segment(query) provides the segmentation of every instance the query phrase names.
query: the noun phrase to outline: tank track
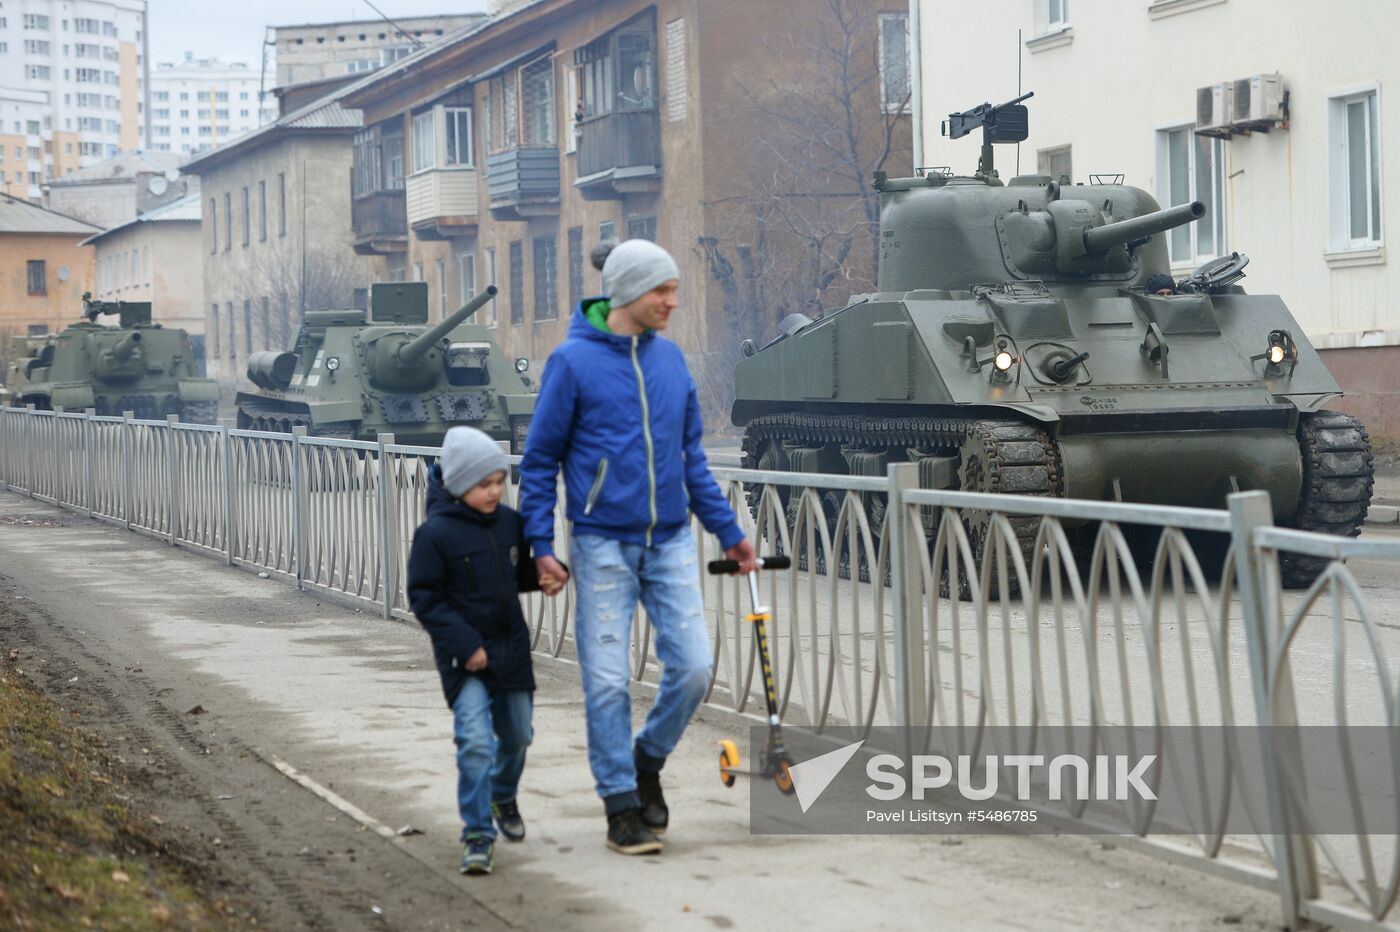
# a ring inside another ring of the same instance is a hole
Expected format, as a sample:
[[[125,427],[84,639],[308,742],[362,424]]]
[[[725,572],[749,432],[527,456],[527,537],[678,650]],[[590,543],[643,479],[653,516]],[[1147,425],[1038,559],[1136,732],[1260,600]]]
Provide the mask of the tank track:
[[[1291,525],[1299,529],[1352,537],[1359,534],[1371,500],[1374,481],[1373,456],[1368,434],[1360,421],[1349,415],[1325,410],[1300,416],[1298,436],[1302,456],[1303,478],[1299,504]],[[1281,579],[1285,588],[1306,588],[1330,563],[1327,559],[1283,552],[1279,556]]]
[[[181,420],[186,423],[207,424],[217,424],[217,402],[210,401],[208,402],[184,402],[181,406]]]
[[[1062,496],[1058,449],[1046,432],[1036,425],[1012,420],[901,417],[888,418],[833,415],[781,414],[756,417],[746,426],[742,461],[744,468],[756,468],[763,445],[776,441],[815,446],[834,444],[847,448],[920,452],[928,455],[959,456],[959,488],[994,493],[1039,496]],[[1040,519],[1034,516],[1009,516],[1029,570]],[[967,512],[962,516],[973,548],[979,559],[990,523],[989,513]],[[937,514],[925,515],[925,528],[931,535],[936,526]],[[758,489],[748,489],[750,509],[755,508]],[[966,578],[959,587],[964,598],[970,594]]]
[[[289,411],[279,406],[249,404],[245,402],[239,405],[237,422],[238,428],[288,433],[295,427],[303,426],[314,436],[348,440],[355,439],[352,422],[344,422],[314,426],[308,414],[304,412]]]

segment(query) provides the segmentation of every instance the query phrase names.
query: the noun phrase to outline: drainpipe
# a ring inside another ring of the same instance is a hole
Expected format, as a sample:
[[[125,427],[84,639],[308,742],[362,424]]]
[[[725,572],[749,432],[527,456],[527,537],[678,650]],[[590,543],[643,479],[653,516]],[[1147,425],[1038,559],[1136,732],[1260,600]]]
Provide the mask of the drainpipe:
[[[909,19],[911,39],[910,62],[912,127],[913,157],[913,168],[923,167],[924,154],[922,100],[922,90],[921,19],[920,10],[923,0],[910,0],[910,15]]]

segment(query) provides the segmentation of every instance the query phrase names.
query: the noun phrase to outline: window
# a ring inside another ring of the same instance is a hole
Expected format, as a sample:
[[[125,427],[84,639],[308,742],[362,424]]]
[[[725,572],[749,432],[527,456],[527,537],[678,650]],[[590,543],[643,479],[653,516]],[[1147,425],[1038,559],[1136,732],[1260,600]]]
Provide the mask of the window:
[[[1047,176],[1056,181],[1064,178],[1072,181],[1073,177],[1072,168],[1072,146],[1060,146],[1046,149],[1037,150],[1037,170],[1040,175]]]
[[[230,251],[232,242],[232,210],[231,193],[225,193],[224,198],[225,230],[224,251]]]
[[[260,315],[263,340],[262,341],[264,350],[271,350],[270,333],[271,328],[270,313],[270,298],[264,295],[261,299]]]
[[[458,256],[460,293],[460,303],[465,304],[476,295],[475,268],[475,253],[463,253]]]
[[[48,335],[49,329],[47,324],[30,324],[27,328],[27,335],[31,337],[40,337]]]
[[[552,57],[547,55],[521,68],[521,91],[523,142],[525,146],[549,146],[555,144],[554,70]]]
[[[35,14],[25,14],[23,18],[23,25],[25,29],[40,30],[50,30],[50,21],[48,16]]]
[[[907,13],[879,13],[879,69],[882,105],[885,113],[909,113],[911,108],[910,39]]]
[[[492,152],[514,149],[518,146],[519,136],[518,90],[516,82],[517,72],[511,71],[507,75],[494,78],[488,82],[487,112],[488,146]]]
[[[25,40],[25,51],[27,54],[48,56],[50,53],[50,42],[43,40]]]
[[[169,98],[169,92],[165,91],[154,91],[152,95],[154,102],[168,102]]]
[[[443,109],[445,121],[446,145],[446,164],[450,166],[470,166],[474,163],[471,131],[472,127],[472,108],[447,107]]]
[[[411,136],[412,156],[411,170],[415,173],[435,167],[436,161],[434,126],[434,114],[432,110],[413,115]]]
[[[425,282],[424,267],[420,261],[413,264],[413,281],[418,282]]]
[[[446,260],[439,258],[436,262],[437,280],[440,308],[440,319],[445,319],[448,315],[447,266]]]
[[[212,354],[213,358],[220,358],[221,352],[219,306],[216,302],[211,305],[211,325],[210,332],[212,335]]]
[[[250,194],[248,186],[242,187],[242,245],[246,247],[250,242],[250,233],[251,229],[250,216]]]
[[[245,299],[243,305],[244,332],[245,342],[245,352],[250,355],[254,351],[253,342],[252,309],[251,300]]]
[[[577,308],[583,299],[584,278],[583,233],[583,227],[574,227],[569,229],[567,233],[568,245],[568,257],[569,289],[568,296],[570,309]]]
[[[599,222],[599,232],[600,242],[616,239],[616,226],[613,220]]]
[[[684,18],[667,22],[665,29],[665,49],[667,116],[668,122],[679,122],[686,119],[687,110],[686,37]]]
[[[643,239],[655,242],[657,230],[657,220],[655,215],[628,218],[628,239]]]
[[[218,250],[218,230],[217,199],[212,197],[209,200],[210,234],[210,254],[216,254]]]
[[[49,80],[51,76],[51,70],[49,66],[31,66],[26,68],[27,77],[32,80]],[[80,76],[78,81],[86,80]],[[80,73],[86,69],[79,69]]]
[[[260,206],[259,213],[260,220],[259,237],[259,242],[265,242],[267,239],[267,205],[266,184],[265,180],[260,180],[258,184],[259,192],[259,202]]]
[[[517,240],[509,243],[508,252],[508,263],[510,310],[511,325],[517,325],[523,323],[523,245],[521,241]]]
[[[654,21],[649,13],[575,51],[574,62],[581,91],[579,97],[580,113],[585,118],[620,110],[652,110],[656,108],[655,89]]]
[[[361,59],[346,62],[346,73],[352,74],[369,72],[378,68],[380,63],[372,59]]]
[[[279,220],[279,236],[286,236],[286,184],[285,173],[278,173],[278,180]]]
[[[488,285],[498,285],[497,268],[497,251],[495,247],[490,247],[485,250],[484,256],[486,264],[486,276]],[[483,325],[494,329],[498,323],[498,307],[497,302],[493,300],[482,309],[486,317]]]
[[[1378,92],[1373,88],[1362,92],[1331,98],[1328,102],[1330,244],[1333,250],[1377,248],[1382,242],[1381,193],[1381,161]]]
[[[534,317],[536,321],[557,319],[557,237],[553,234],[535,237],[533,243],[534,300]]]
[[[27,294],[38,296],[47,294],[46,281],[46,260],[28,260],[27,265]]]
[[[236,366],[237,361],[234,307],[232,302],[226,302],[226,311],[228,322],[228,335],[229,357],[231,367]]]
[[[1164,206],[1174,206],[1200,200],[1205,206],[1208,214],[1200,221],[1176,228],[1168,233],[1169,255],[1174,264],[1198,263],[1226,252],[1223,189],[1223,140],[1196,135],[1192,126],[1185,126],[1158,131],[1157,162],[1159,185],[1159,199]]]

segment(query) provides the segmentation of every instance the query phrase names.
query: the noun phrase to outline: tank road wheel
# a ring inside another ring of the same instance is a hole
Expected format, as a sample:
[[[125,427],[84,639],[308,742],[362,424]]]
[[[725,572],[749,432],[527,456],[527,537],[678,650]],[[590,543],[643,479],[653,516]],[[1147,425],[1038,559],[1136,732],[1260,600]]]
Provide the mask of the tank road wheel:
[[[741,462],[743,468],[767,471],[790,471],[790,462],[778,439],[761,439],[746,431],[743,443],[743,454]],[[756,523],[759,521],[763,487],[755,483],[750,483],[744,488],[750,511]],[[787,487],[779,486],[776,491],[786,514],[789,503],[789,492]]]
[[[1358,536],[1372,496],[1374,477],[1373,456],[1368,434],[1359,420],[1346,414],[1325,410],[1301,415],[1298,430],[1302,459],[1302,488],[1298,508],[1291,523],[1295,528],[1351,537]],[[1279,556],[1281,580],[1285,588],[1304,588],[1310,585],[1327,566],[1327,559],[1282,552]]]
[[[979,421],[971,424],[960,451],[959,478],[961,491],[1034,496],[1052,496],[1058,494],[1057,479],[1058,471],[1053,441],[1039,427],[1013,422]],[[991,512],[964,509],[961,515],[979,571],[986,557],[983,552],[990,533]],[[1041,519],[1037,516],[1008,515],[1029,574],[1034,557],[1034,546]],[[978,580],[971,580],[960,570],[959,597],[969,599]],[[1019,583],[1013,567],[1007,566],[1011,595],[1018,595]],[[991,579],[990,595],[995,598],[1000,590],[996,574]],[[946,596],[948,583],[945,575],[940,585]]]

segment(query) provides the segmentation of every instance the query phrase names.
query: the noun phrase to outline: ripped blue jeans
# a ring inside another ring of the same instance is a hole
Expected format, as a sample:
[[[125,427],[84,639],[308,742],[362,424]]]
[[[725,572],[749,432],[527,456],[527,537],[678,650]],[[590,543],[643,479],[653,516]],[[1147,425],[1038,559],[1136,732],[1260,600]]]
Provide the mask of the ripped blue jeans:
[[[636,774],[638,762],[656,771],[675,747],[708,688],[711,674],[711,645],[704,618],[694,537],[688,528],[661,544],[650,547],[626,544],[593,535],[575,535],[570,552],[577,596],[576,640],[584,690],[590,767],[599,793],[609,814],[638,806]],[[642,729],[633,736],[631,701],[631,641],[633,612],[639,598],[651,621],[662,672],[658,694]]]

